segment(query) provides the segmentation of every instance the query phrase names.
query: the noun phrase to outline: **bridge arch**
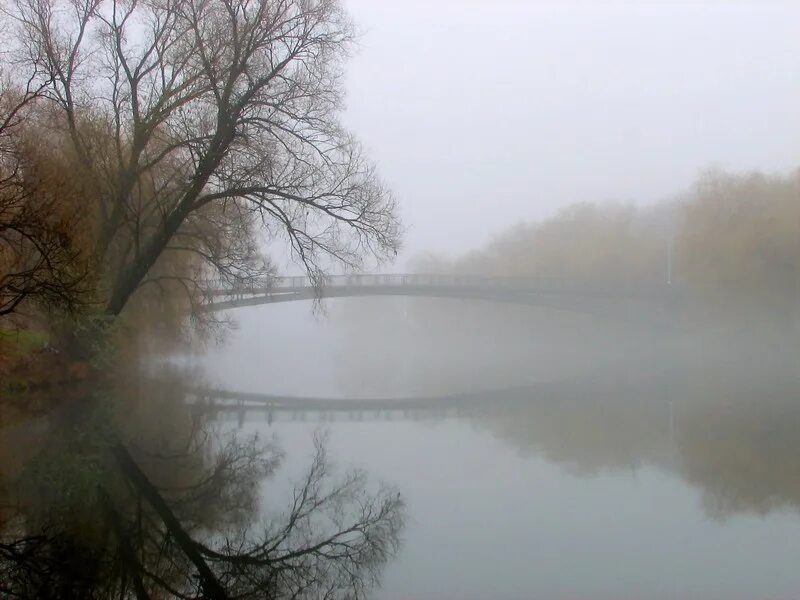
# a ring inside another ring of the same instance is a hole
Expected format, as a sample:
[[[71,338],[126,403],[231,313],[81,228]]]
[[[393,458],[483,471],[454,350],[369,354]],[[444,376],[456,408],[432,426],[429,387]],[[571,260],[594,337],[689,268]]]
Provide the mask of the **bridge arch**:
[[[673,305],[676,297],[674,288],[668,284],[633,285],[616,282],[612,284],[594,281],[572,281],[553,278],[523,278],[417,274],[369,275],[360,274],[327,277],[321,286],[315,286],[308,277],[287,277],[275,278],[266,285],[243,288],[233,288],[212,284],[208,286],[207,295],[211,300],[203,310],[216,311],[275,303],[334,298],[401,296],[406,297],[449,298],[538,306],[585,313],[631,313],[643,308],[663,312],[664,307]]]

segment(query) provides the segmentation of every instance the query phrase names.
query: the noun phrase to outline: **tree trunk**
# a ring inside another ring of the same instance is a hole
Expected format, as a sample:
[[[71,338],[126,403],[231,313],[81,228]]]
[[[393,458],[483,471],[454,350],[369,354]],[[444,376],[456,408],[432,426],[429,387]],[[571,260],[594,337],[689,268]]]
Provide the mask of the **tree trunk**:
[[[125,448],[120,442],[112,447],[113,455],[126,477],[150,504],[158,514],[166,527],[188,559],[193,563],[198,572],[203,590],[212,600],[228,600],[228,595],[196,547],[195,543],[180,523],[160,493],[141,470]]]
[[[105,516],[119,542],[121,556],[126,567],[130,569],[134,590],[137,600],[150,600],[143,583],[141,576],[141,566],[130,543],[130,537],[125,529],[120,516],[107,493],[102,487],[98,487],[98,493]]]
[[[194,208],[194,204],[214,171],[219,165],[225,150],[233,138],[234,131],[232,126],[224,126],[220,124],[218,128],[217,137],[209,149],[205,158],[198,167],[193,183],[182,197],[175,210],[167,217],[162,226],[144,246],[143,251],[124,267],[115,280],[111,296],[105,310],[106,315],[118,316],[149,270],[153,266],[183,222]]]
[[[179,209],[170,215],[156,234],[149,241],[145,246],[143,251],[124,267],[119,275],[115,278],[111,296],[105,310],[106,315],[118,316],[151,268],[165,249],[172,237],[178,229],[189,212]]]

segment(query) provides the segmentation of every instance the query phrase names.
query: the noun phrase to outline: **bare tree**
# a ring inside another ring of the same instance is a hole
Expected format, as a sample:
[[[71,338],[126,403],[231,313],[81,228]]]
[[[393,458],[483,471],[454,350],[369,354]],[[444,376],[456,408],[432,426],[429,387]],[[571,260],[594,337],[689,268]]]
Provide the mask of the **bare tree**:
[[[394,201],[355,139],[337,123],[342,99],[341,62],[353,39],[353,29],[337,0],[19,0],[7,14],[18,26],[16,54],[60,111],[58,126],[74,160],[74,171],[98,183],[94,205],[99,230],[94,252],[107,277],[106,314],[117,315],[158,262],[171,253],[192,253],[231,283],[251,282],[270,274],[269,263],[259,259],[253,233],[258,229],[287,240],[293,253],[316,279],[331,260],[354,267],[366,256],[385,258],[397,250],[399,230]]]

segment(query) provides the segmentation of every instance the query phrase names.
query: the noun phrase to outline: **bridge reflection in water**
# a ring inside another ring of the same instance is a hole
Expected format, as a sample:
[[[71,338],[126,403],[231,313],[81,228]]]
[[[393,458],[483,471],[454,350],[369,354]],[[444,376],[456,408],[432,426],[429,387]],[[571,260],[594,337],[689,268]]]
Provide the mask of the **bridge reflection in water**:
[[[277,422],[303,422],[307,421],[323,423],[331,422],[424,421],[467,417],[475,413],[475,409],[457,408],[433,409],[360,410],[352,410],[294,409],[230,405],[224,406],[217,406],[210,410],[201,410],[207,414],[213,414],[218,420],[237,423],[238,428],[243,428],[245,423],[259,421],[271,424]]]
[[[245,421],[255,419],[271,422],[275,421],[369,421],[438,419],[465,416],[491,404],[521,402],[530,399],[532,394],[544,391],[546,385],[520,388],[456,394],[432,397],[398,398],[364,398],[360,399],[307,397],[238,392],[215,389],[195,389],[188,392],[188,401],[198,413],[212,414],[238,421],[241,428]]]
[[[187,390],[187,401],[198,414],[210,415],[223,420],[237,421],[240,428],[248,421],[274,422],[291,421],[381,421],[404,420],[419,421],[486,416],[500,411],[526,407],[539,403],[574,403],[575,398],[585,398],[589,403],[617,396],[620,382],[587,377],[545,382],[511,388],[475,391],[429,397],[385,398],[330,398],[239,392],[221,389],[199,388]],[[667,392],[658,404],[663,407],[666,418],[672,421],[672,399]],[[651,400],[653,388],[647,386]],[[670,388],[657,386],[665,392]]]

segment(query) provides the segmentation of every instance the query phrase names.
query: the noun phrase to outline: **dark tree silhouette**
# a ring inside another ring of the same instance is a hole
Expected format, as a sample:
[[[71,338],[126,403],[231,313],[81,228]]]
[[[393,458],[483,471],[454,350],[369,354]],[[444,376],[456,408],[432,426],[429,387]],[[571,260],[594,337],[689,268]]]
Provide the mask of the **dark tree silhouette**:
[[[188,291],[200,287],[197,273],[162,273],[153,268],[165,255],[190,254],[207,264],[207,270],[238,286],[262,280],[272,271],[259,252],[254,231],[282,237],[317,282],[324,267],[337,262],[356,267],[365,256],[386,257],[395,254],[399,234],[394,201],[354,138],[337,123],[342,100],[341,61],[353,38],[352,27],[337,0],[160,0],[153,2],[110,0],[19,0],[7,14],[16,24],[16,59],[57,109],[53,130],[80,177],[95,182],[91,209],[98,221],[94,253],[107,279],[106,314],[117,315],[138,288],[149,281],[185,280]]]
[[[336,477],[327,458],[324,435],[315,437],[315,452],[308,470],[292,491],[286,510],[258,519],[261,481],[278,467],[281,454],[255,439],[221,438],[201,422],[179,433],[180,416],[168,431],[149,424],[152,431],[138,431],[109,422],[103,405],[63,419],[63,427],[50,433],[41,452],[37,453],[16,485],[14,514],[5,519],[0,534],[0,577],[4,583],[3,593],[11,597],[52,597],[50,590],[63,590],[54,597],[209,598],[362,598],[376,584],[383,565],[397,552],[405,503],[395,490],[384,487],[370,488],[363,472],[351,471]],[[186,416],[187,407],[174,414]]]

